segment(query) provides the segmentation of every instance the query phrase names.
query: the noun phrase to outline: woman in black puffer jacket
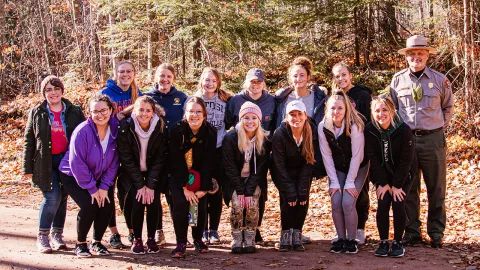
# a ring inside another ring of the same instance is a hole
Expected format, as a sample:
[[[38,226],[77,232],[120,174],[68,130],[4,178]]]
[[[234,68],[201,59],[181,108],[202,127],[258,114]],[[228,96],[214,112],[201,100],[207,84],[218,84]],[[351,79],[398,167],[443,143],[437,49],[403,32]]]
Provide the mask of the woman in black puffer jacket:
[[[377,190],[378,207],[376,219],[381,241],[375,255],[382,256],[403,257],[404,253],[404,249],[402,243],[402,239],[406,223],[405,200],[413,182],[412,176],[415,171],[413,136],[411,129],[397,116],[393,102],[389,98],[383,97],[378,97],[372,101],[372,122],[367,125],[364,132],[366,152],[370,161],[370,178]],[[389,216],[390,206],[393,210],[394,228],[394,240],[392,243],[390,253],[388,240],[389,230]]]
[[[272,139],[273,168],[272,173],[272,179],[280,193],[280,200],[282,231],[279,251],[289,251],[293,245],[294,251],[305,251],[301,239],[303,225],[308,211],[310,186],[313,176],[313,168],[315,161],[315,153],[314,149],[318,149],[318,141],[316,132],[312,132],[316,127],[314,123],[307,116],[305,104],[302,101],[296,100],[287,104],[286,109],[286,119],[276,130]]]
[[[63,98],[64,86],[60,79],[55,76],[51,75],[43,79],[41,86],[41,92],[46,100],[29,112],[25,133],[23,159],[23,173],[27,179],[31,177],[33,184],[41,190],[44,198],[40,207],[39,220],[39,229],[37,237],[37,250],[42,253],[51,253],[53,249],[65,249],[66,245],[62,239],[67,207],[67,194],[60,182],[58,166],[68,148],[68,142],[75,127],[86,119],[80,107]],[[51,241],[48,239],[51,230]]]
[[[156,103],[152,97],[148,96],[143,96],[138,98],[135,102],[131,117],[124,119],[120,122],[120,127],[118,141],[119,156],[121,164],[119,171],[118,182],[123,188],[118,190],[125,190],[125,200],[129,200],[129,204],[124,203],[120,205],[129,205],[132,207],[131,211],[124,211],[126,221],[129,222],[133,229],[134,237],[133,244],[131,249],[133,254],[144,254],[145,252],[142,237],[142,232],[145,208],[147,209],[147,230],[148,238],[146,244],[148,253],[157,253],[159,250],[154,238],[159,216],[162,213],[160,199],[160,192],[163,185],[162,181],[166,172],[166,157],[168,145],[168,131],[162,119],[155,114],[155,109]]]

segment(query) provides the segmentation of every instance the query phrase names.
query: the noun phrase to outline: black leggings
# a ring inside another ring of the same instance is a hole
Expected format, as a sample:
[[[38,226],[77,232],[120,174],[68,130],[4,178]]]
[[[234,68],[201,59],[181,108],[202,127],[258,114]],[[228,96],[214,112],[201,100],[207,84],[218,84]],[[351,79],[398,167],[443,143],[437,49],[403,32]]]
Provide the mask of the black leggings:
[[[286,194],[280,191],[280,202],[281,218],[281,222],[282,230],[288,230],[292,228],[295,229],[302,230],[307,215],[309,204],[309,199],[305,205],[300,205],[299,201],[294,207],[289,205],[286,198]]]
[[[362,190],[359,193],[359,195],[356,203],[356,207],[358,218],[358,223],[357,228],[360,229],[365,229],[365,226],[368,219],[370,203],[369,192],[369,181],[367,180],[363,186]]]
[[[177,183],[174,183],[172,177],[170,180],[170,186],[172,202],[171,207],[172,211],[172,215],[177,244],[181,243],[186,244],[187,240],[188,226],[189,228],[188,219],[189,207],[190,203],[186,199],[182,187],[178,187]],[[205,228],[206,222],[207,210],[207,200],[205,196],[199,200],[198,205],[198,215],[197,226],[192,228],[192,236],[194,240],[201,241],[203,232]]]
[[[123,215],[124,215],[127,227],[129,230],[133,228],[130,218],[126,218],[131,216],[132,210],[132,206],[131,201],[126,198],[126,192],[120,183],[117,186],[117,196],[119,203],[120,209],[122,209]],[[113,209],[112,216],[109,222],[108,228],[109,226],[109,228],[117,226],[116,221],[115,202],[112,203],[114,204]]]
[[[401,202],[395,202],[392,195],[387,191],[384,196],[383,200],[378,199],[378,206],[377,210],[376,219],[378,229],[381,240],[387,240],[389,235],[389,223],[390,219],[389,217],[390,205],[393,211],[394,235],[394,240],[401,241],[404,233],[406,222],[406,196],[404,196],[404,200]],[[401,189],[406,193],[404,194],[408,194],[412,183],[409,183]]]
[[[110,220],[112,214],[114,195],[114,186],[110,187],[108,191],[108,197],[111,202],[105,201],[104,207],[99,207],[96,201],[92,204],[92,198],[88,191],[80,187],[74,177],[60,173],[61,182],[68,193],[80,208],[77,217],[77,242],[85,242],[89,231],[93,223],[94,230],[93,233],[93,239],[96,241],[101,241]]]
[[[213,176],[216,180],[219,185],[219,191],[214,194],[207,194],[207,205],[206,230],[218,230],[219,225],[221,218],[222,209],[223,205],[222,192],[221,193],[223,183],[226,178],[224,170],[223,161],[223,154],[222,147],[218,147],[215,153],[215,157],[216,165],[213,172]]]
[[[152,239],[155,237],[155,233],[157,226],[159,217],[159,213],[161,213],[160,190],[154,190],[154,199],[152,203],[147,205],[140,202],[136,199],[137,190],[133,185],[130,189],[127,200],[131,202],[132,208],[132,212],[130,218],[131,223],[133,228],[135,238],[142,238],[142,232],[144,220],[144,214],[146,208],[147,233],[147,237]]]

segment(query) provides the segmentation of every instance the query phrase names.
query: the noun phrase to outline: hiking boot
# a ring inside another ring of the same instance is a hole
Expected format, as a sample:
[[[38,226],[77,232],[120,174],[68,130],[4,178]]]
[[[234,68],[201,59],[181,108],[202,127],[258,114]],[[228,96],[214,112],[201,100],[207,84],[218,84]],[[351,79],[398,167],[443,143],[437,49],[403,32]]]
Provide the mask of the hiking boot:
[[[210,230],[209,235],[209,240],[208,242],[213,245],[216,245],[221,244],[220,237],[219,239],[218,231],[216,230]],[[202,236],[202,240],[203,242],[203,238]]]
[[[394,257],[395,258],[399,257],[403,257],[405,252],[405,250],[403,246],[402,242],[393,241],[392,244],[391,252],[390,253],[390,257]]]
[[[147,253],[158,253],[160,250],[159,246],[158,246],[153,238],[148,238],[146,243],[147,247]]]
[[[365,230],[363,229],[357,229],[356,238],[358,244],[361,245],[365,244],[366,237],[365,234]]]
[[[63,240],[63,236],[62,232],[52,232],[50,236],[51,245],[53,250],[66,250],[67,248],[66,244]]]
[[[166,241],[165,236],[163,230],[156,230],[155,237],[155,241],[158,245],[162,245],[166,244]]]
[[[199,253],[207,253],[208,251],[208,247],[203,241],[199,240],[194,240],[194,242],[195,250]]]
[[[173,258],[184,258],[185,256],[186,248],[186,244],[182,243],[179,243],[173,251],[172,249],[171,256]]]
[[[145,254],[145,251],[142,239],[138,238],[139,239],[134,239],[131,248],[132,254]]]
[[[243,236],[242,231],[233,231],[232,229],[232,233],[231,252],[235,254],[239,254],[243,253]]]
[[[102,256],[109,255],[110,253],[104,245],[100,242],[92,242],[90,246],[91,251],[97,254],[98,255]]]
[[[376,251],[375,252],[375,256],[381,257],[385,257],[388,256],[389,252],[389,245],[388,240],[382,240],[379,244],[379,245]]]
[[[419,235],[407,233],[406,232],[402,240],[402,243],[406,245],[413,245],[418,244],[423,242],[422,239],[423,238]]]
[[[291,230],[282,230],[281,233],[280,245],[279,250],[281,252],[285,252],[290,251],[291,248],[292,232]]]
[[[209,231],[207,230],[205,230],[202,235],[202,241],[206,243],[209,243]]]
[[[244,231],[245,241],[243,251],[245,253],[254,253],[256,252],[255,241],[255,236],[256,232],[254,230],[250,230],[248,229]]]
[[[358,251],[358,244],[356,240],[352,239],[350,240],[348,240],[345,246],[345,253],[350,254],[356,254]]]
[[[305,250],[302,239],[302,231],[297,229],[293,229],[292,232],[292,242],[293,250],[299,252],[304,252]]]
[[[49,237],[49,233],[48,231],[44,232],[43,231],[39,231],[37,235],[37,239],[36,243],[38,251],[41,253],[52,253],[52,249],[50,245]]]
[[[75,249],[75,255],[78,257],[82,257],[80,258],[87,257],[91,257],[92,255],[89,250],[86,242],[81,244],[76,244]]]
[[[123,243],[121,241],[121,237],[119,233],[115,233],[113,234],[112,234],[109,240],[110,246],[115,249],[119,249],[123,247]]]
[[[264,243],[264,241],[262,237],[258,228],[256,229],[255,240],[256,244],[261,245],[265,244]]]
[[[129,233],[128,238],[127,238],[131,245],[133,245],[134,240],[135,238],[133,233]]]
[[[432,248],[442,248],[443,246],[442,236],[438,235],[439,236],[435,236],[431,237],[430,244]]]
[[[340,238],[335,242],[333,243],[331,248],[330,251],[332,253],[340,253],[344,251],[345,247],[345,246],[347,242],[345,239],[341,238]]]

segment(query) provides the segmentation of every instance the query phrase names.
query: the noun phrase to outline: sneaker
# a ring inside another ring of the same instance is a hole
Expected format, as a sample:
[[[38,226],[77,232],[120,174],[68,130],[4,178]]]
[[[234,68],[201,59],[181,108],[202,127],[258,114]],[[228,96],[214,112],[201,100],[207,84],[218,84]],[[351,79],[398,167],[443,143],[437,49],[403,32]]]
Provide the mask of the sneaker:
[[[339,240],[338,234],[334,234],[336,235],[332,238],[331,243],[333,244]]]
[[[40,253],[52,253],[52,249],[50,245],[49,236],[49,232],[38,232],[37,236],[37,240],[36,242],[37,248]]]
[[[358,251],[358,244],[356,240],[352,239],[353,240],[348,240],[345,246],[345,253],[350,254],[356,254]]]
[[[129,241],[132,246],[135,238],[133,233],[129,233],[128,237],[128,241]]]
[[[67,248],[66,244],[63,240],[63,236],[62,233],[58,232],[52,232],[50,237],[51,245],[53,250],[66,250]]]
[[[365,231],[364,229],[357,229],[356,238],[358,244],[361,245],[365,244],[365,238],[366,240]]]
[[[220,237],[219,239],[218,231],[214,230],[210,230],[209,235],[209,242],[210,244],[215,245],[221,244]],[[203,242],[203,238],[202,236],[202,240]]]
[[[404,238],[403,236],[402,243],[404,243],[406,245],[413,245],[418,244],[423,242],[422,237],[419,235],[409,233],[405,233]]]
[[[255,236],[255,243],[259,245],[263,245],[264,243],[264,241],[261,235],[259,230],[257,228]]]
[[[171,256],[173,258],[184,258],[185,256],[186,248],[186,244],[180,243],[179,245],[178,243],[176,247],[173,251],[172,249]]]
[[[138,238],[139,239],[134,239],[131,248],[132,254],[145,254],[145,251],[142,239]]]
[[[402,242],[393,241],[391,250],[390,257],[398,258],[399,257],[403,257],[405,252],[405,250],[403,246]]]
[[[155,237],[155,242],[160,245],[162,245],[166,244],[166,241],[165,236],[163,230],[156,230]]]
[[[209,231],[207,230],[205,230],[202,235],[202,241],[206,243],[209,243]]]
[[[109,240],[110,246],[115,249],[119,249],[123,247],[123,243],[121,241],[121,237],[119,233],[115,233],[113,234],[112,234]]]
[[[153,238],[148,238],[146,243],[147,247],[147,253],[158,253],[160,250],[158,246]]]
[[[89,250],[86,242],[81,244],[76,244],[75,249],[75,255],[78,257],[82,257],[80,258],[87,257],[91,257],[92,255]]]
[[[199,253],[207,253],[208,251],[208,246],[202,241],[194,240],[194,242],[195,250]]]
[[[302,244],[311,244],[312,242],[311,238],[302,234],[301,239]]]
[[[90,246],[91,251],[97,254],[102,256],[109,255],[110,253],[104,245],[100,242],[93,242]]]
[[[345,247],[347,241],[345,239],[339,238],[338,240],[333,243],[331,248],[330,251],[332,253],[340,253],[344,251]]]
[[[389,252],[389,245],[388,240],[384,240],[380,242],[378,247],[376,251],[375,252],[375,256],[381,257],[385,257],[388,256]]]
[[[432,248],[442,248],[443,244],[442,237],[440,236],[433,236],[432,238],[431,236],[430,244]]]

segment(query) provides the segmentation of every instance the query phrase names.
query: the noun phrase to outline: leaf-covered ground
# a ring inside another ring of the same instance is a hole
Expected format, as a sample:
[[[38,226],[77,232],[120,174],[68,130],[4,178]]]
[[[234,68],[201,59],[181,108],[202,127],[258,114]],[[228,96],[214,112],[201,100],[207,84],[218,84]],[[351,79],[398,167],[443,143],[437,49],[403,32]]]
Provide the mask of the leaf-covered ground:
[[[447,227],[445,233],[445,249],[455,254],[457,258],[449,261],[453,266],[462,267],[480,267],[480,154],[480,142],[474,138],[466,139],[459,135],[450,135],[447,140],[448,147],[447,192],[446,204],[447,208]],[[31,95],[19,98],[0,106],[0,198],[10,200],[27,200],[40,197],[40,192],[32,188],[29,182],[22,179],[21,172],[24,127],[26,123],[27,110],[41,101],[40,95]],[[311,190],[310,201],[310,208],[304,228],[304,233],[313,236],[318,240],[329,240],[335,235],[331,212],[326,179],[315,180]],[[279,203],[278,193],[274,186],[269,184],[269,195],[265,216],[261,229],[265,239],[272,245],[279,238]],[[376,201],[373,190],[370,195],[371,199],[370,214],[366,230],[369,244],[375,244],[378,239],[378,235],[375,222]],[[81,89],[77,92],[67,94],[68,98],[78,104],[85,104],[85,101],[93,92],[88,89]],[[220,231],[227,242],[229,238],[228,209],[224,209]],[[421,220],[426,221],[427,198],[425,188],[422,184],[421,202],[422,206]],[[456,114],[461,114],[461,104],[456,109]],[[428,238],[424,224],[424,239]],[[452,127],[461,129],[461,125]],[[72,202],[70,208],[76,208]],[[164,210],[168,208],[164,203]]]

